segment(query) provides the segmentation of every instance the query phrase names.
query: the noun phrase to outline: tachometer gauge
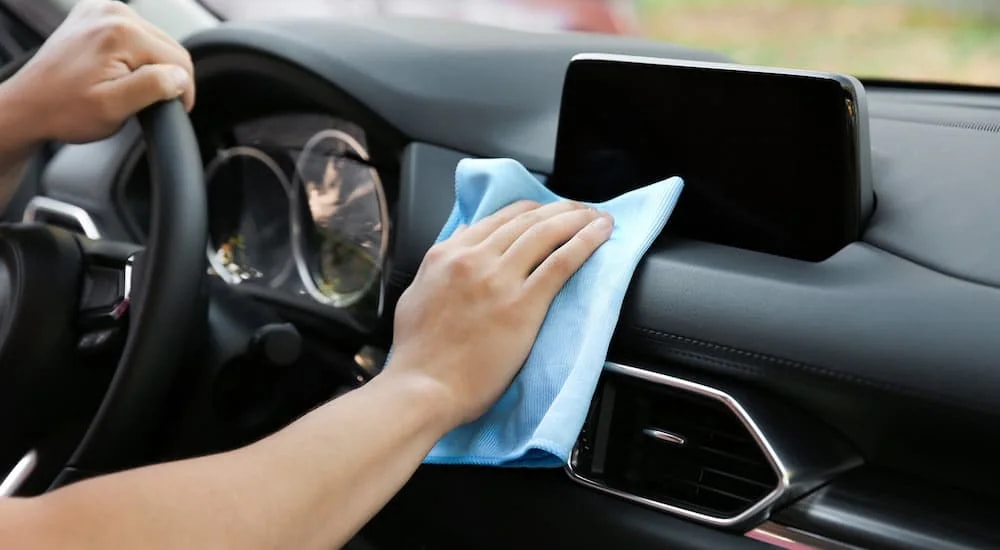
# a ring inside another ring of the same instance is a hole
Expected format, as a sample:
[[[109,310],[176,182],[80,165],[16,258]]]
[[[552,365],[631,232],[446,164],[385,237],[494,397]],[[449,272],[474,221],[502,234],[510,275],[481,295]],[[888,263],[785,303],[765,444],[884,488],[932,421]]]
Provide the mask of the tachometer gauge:
[[[299,275],[307,292],[317,300],[338,307],[351,306],[380,288],[379,281],[388,241],[388,216],[384,190],[376,170],[369,165],[369,154],[361,143],[348,133],[333,128],[316,133],[306,144],[297,162],[293,199],[293,211],[303,213],[302,217],[293,217],[293,243]]]
[[[292,186],[275,159],[256,148],[239,146],[220,151],[206,169],[206,181],[210,215],[209,228],[208,259],[213,272],[230,284],[250,283],[275,288],[283,286],[295,272],[289,248],[289,192]]]

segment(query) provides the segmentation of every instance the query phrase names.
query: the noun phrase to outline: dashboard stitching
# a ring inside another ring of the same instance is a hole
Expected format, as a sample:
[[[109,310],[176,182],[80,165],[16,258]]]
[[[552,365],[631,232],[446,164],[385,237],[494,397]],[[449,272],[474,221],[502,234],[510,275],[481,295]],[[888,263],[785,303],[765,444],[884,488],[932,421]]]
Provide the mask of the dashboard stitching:
[[[1000,133],[1000,124],[992,122],[980,122],[970,121],[934,119],[929,117],[907,118],[902,116],[880,115],[874,115],[869,118],[897,122],[903,122],[920,124],[961,129],[987,133]]]
[[[827,368],[714,343],[639,326],[632,326],[633,330],[637,331],[647,338],[660,343],[665,339],[695,346],[737,355],[760,361],[799,369],[843,381],[856,383],[874,388],[902,392],[913,396],[935,400],[952,406],[982,410],[977,407],[954,400],[947,396],[933,392],[927,392],[884,381],[868,379],[854,375],[836,371]],[[752,369],[745,365],[719,358],[676,349],[667,349],[671,354],[689,357],[754,374],[761,374],[760,369]]]

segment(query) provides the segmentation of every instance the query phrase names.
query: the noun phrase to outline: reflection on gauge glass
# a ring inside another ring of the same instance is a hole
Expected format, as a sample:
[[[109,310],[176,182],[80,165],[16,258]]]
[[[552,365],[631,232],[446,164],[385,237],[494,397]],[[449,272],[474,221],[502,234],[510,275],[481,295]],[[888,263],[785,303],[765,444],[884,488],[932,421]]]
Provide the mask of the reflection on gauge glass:
[[[283,286],[295,272],[294,263],[288,250],[289,232],[289,205],[288,196],[291,184],[275,160],[261,150],[251,147],[234,147],[219,152],[206,169],[206,181],[209,206],[209,230],[208,257],[212,270],[221,278],[231,284],[254,283],[276,288]]]
[[[297,211],[304,215],[293,217],[293,243],[299,275],[307,292],[320,302],[342,307],[353,305],[377,288],[388,241],[387,207],[383,188],[377,172],[370,166],[368,153],[359,141],[341,130],[329,129],[315,134],[306,144],[297,162],[294,198],[298,202]]]

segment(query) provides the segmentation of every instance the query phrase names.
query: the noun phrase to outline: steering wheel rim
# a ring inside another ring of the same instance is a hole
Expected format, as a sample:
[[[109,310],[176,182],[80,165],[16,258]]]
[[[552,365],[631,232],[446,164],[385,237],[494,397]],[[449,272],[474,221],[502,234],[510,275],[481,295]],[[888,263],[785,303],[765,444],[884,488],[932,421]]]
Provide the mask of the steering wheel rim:
[[[140,464],[148,447],[149,427],[155,424],[164,408],[171,385],[179,371],[183,353],[191,330],[205,315],[204,283],[206,274],[207,202],[200,151],[192,125],[179,100],[155,104],[139,113],[138,118],[146,145],[151,173],[151,212],[150,229],[142,259],[133,275],[129,333],[119,363],[98,411],[66,467],[53,484],[54,488],[90,475],[116,471]]]

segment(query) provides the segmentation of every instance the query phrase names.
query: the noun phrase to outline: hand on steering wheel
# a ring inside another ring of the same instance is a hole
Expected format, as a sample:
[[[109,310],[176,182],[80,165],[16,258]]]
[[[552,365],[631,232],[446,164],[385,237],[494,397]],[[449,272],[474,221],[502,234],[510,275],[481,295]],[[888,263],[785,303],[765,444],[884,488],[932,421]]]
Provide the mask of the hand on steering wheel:
[[[23,68],[0,88],[0,100],[17,107],[7,114],[21,117],[21,121],[9,121],[10,126],[18,128],[19,139],[34,142],[53,140],[73,143],[88,142],[108,137],[138,111],[156,102],[181,98],[188,112],[194,106],[195,94],[192,61],[187,51],[167,34],[139,16],[124,3],[108,0],[83,0],[75,6],[61,25]]]

